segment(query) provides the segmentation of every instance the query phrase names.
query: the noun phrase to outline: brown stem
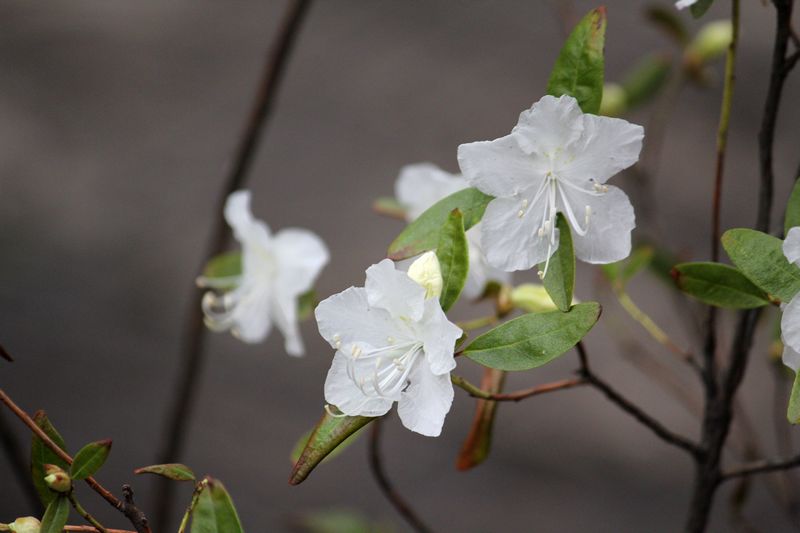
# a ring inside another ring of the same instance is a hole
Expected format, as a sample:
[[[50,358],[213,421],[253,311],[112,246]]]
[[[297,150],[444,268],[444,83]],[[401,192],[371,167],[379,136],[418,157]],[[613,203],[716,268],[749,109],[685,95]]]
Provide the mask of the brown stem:
[[[248,117],[229,172],[220,191],[215,213],[222,214],[227,197],[242,186],[252,163],[260,139],[276,97],[294,43],[310,4],[310,0],[291,0],[287,7],[277,35],[268,53],[263,76],[258,87],[253,106]],[[204,363],[205,328],[200,310],[202,294],[192,283],[181,350],[181,362],[174,389],[175,393],[167,420],[165,444],[158,456],[158,463],[173,462],[182,452],[186,432]],[[156,530],[164,530],[174,497],[174,484],[163,478],[159,483],[156,499],[159,503],[155,515]],[[223,218],[219,216],[202,259],[203,262],[223,251],[228,239],[228,232]]]
[[[740,467],[721,474],[721,481],[726,481],[732,479],[758,474],[779,471],[783,471],[800,466],[800,455],[784,460],[770,461],[762,460],[746,465]]]
[[[430,533],[431,531],[420,519],[406,501],[394,488],[389,480],[384,468],[380,452],[380,441],[382,425],[382,418],[376,418],[373,422],[369,442],[369,462],[371,470],[376,481],[383,494],[411,527],[415,531],[419,533]]]
[[[101,533],[98,529],[92,526],[80,525],[65,525],[62,531],[71,532],[97,533]],[[105,529],[106,533],[137,533],[129,530],[111,529]]]
[[[92,477],[88,477],[84,480],[90,487],[111,505],[122,512],[131,522],[139,533],[152,533],[147,523],[146,517],[133,503],[132,498],[128,498],[129,487],[123,486],[126,501],[121,501]],[[0,388],[0,402],[6,405],[44,444],[69,465],[73,464],[73,458],[56,444],[34,421],[31,417],[14,402],[4,391]]]
[[[587,380],[581,377],[561,380],[531,387],[508,393],[489,393],[467,382],[462,378],[455,376],[451,376],[453,382],[464,390],[473,397],[485,400],[513,402],[517,402],[535,396],[588,384]]]

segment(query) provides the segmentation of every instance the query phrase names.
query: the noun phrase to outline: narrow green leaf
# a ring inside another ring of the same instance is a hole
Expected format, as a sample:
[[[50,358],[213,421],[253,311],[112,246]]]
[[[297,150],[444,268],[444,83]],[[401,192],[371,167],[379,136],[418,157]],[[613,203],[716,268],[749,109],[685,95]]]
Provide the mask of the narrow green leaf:
[[[794,379],[787,411],[787,419],[792,424],[796,424],[800,423],[800,373],[797,373]]]
[[[688,31],[682,19],[673,5],[666,6],[654,5],[646,8],[646,14],[648,21],[661,30],[668,36],[674,40],[676,44],[683,46],[688,43],[689,37]]]
[[[372,207],[376,213],[393,218],[401,219],[405,219],[407,212],[407,208],[394,198],[382,197],[375,200]]]
[[[37,436],[33,434],[31,446],[31,468],[32,480],[43,506],[47,507],[55,498],[56,494],[48,488],[44,480],[44,464],[53,464],[69,472],[70,466],[64,460],[44,444]],[[37,411],[32,418],[39,428],[57,445],[66,452],[65,441],[49,420],[44,411]]]
[[[306,444],[294,466],[288,482],[293,485],[301,483],[320,462],[348,438],[375,418],[367,417],[333,416],[326,411],[312,432]]]
[[[488,458],[491,447],[493,426],[499,402],[479,399],[476,403],[476,409],[471,428],[468,435],[463,444],[456,463],[458,469],[464,471],[479,465]],[[501,392],[506,375],[504,371],[488,368],[484,372],[480,388],[485,391],[494,394]]]
[[[595,302],[576,304],[568,313],[558,311],[524,315],[503,324],[478,337],[463,350],[464,355],[484,366],[509,371],[526,370],[542,366],[569,350],[589,332],[600,316],[601,306]]]
[[[182,464],[176,463],[166,464],[152,465],[139,468],[133,471],[136,474],[151,473],[177,481],[194,481],[196,477],[192,470],[188,467]]]
[[[550,259],[546,274],[542,280],[544,286],[548,294],[559,310],[565,312],[569,310],[572,302],[575,278],[575,258],[571,233],[569,225],[563,214],[558,212],[556,224],[559,231],[559,244],[557,249],[553,254]],[[545,264],[539,264],[539,271],[545,271]]]
[[[690,8],[691,13],[694,18],[700,18],[706,13],[713,3],[714,0],[698,0],[695,4],[691,5]]]
[[[436,254],[439,261],[443,280],[443,286],[440,298],[441,307],[445,311],[449,310],[459,297],[466,281],[469,266],[467,238],[465,233],[463,217],[460,210],[454,209],[448,217],[440,232],[439,242],[436,249]]]
[[[221,482],[211,478],[207,478],[207,487],[200,492],[196,505],[192,513],[191,533],[243,533],[243,529],[236,510],[230,496]]]
[[[800,289],[800,268],[789,263],[783,253],[782,247],[783,241],[777,238],[758,231],[744,228],[737,228],[725,232],[721,240],[724,248],[734,264],[748,279],[765,292],[785,302],[789,301]]]
[[[704,262],[684,263],[675,266],[673,272],[676,283],[682,291],[706,304],[718,307],[733,309],[749,309],[763,306],[770,303],[768,295],[756,286],[739,271],[733,267],[718,263]]]
[[[40,533],[61,533],[66,525],[69,516],[70,504],[67,497],[58,493],[48,505],[41,522]]]
[[[671,70],[672,64],[668,56],[652,55],[643,59],[625,78],[621,84],[626,96],[626,103],[628,110],[632,109],[649,101],[663,88]]]
[[[209,260],[204,269],[202,277],[207,279],[216,280],[215,287],[221,289],[231,288],[235,286],[236,280],[242,273],[242,255],[240,251],[231,251],[215,256]]]
[[[604,73],[604,58],[603,54],[606,25],[606,14],[604,6],[589,12],[575,27],[562,48],[549,79],[547,87],[547,93],[554,96],[569,95],[576,99],[584,113],[598,114],[602,98]]]
[[[467,230],[479,222],[488,204],[493,198],[474,188],[467,188],[446,197],[435,204],[407,226],[391,244],[388,250],[388,257],[395,261],[409,258],[436,248],[439,242],[441,230],[453,210],[457,209],[461,211],[463,218],[464,229]]]
[[[71,477],[75,480],[81,480],[92,476],[100,469],[107,459],[111,449],[112,444],[112,440],[102,440],[85,445],[75,456],[70,472]]]
[[[343,452],[353,443],[359,438],[362,433],[364,428],[362,427],[350,435],[328,454],[320,463],[323,464],[338,457]],[[304,433],[298,440],[292,450],[290,458],[293,466],[298,462],[310,439],[316,428],[316,427]]]
[[[788,234],[789,230],[793,227],[800,226],[800,178],[798,178],[792,190],[786,209],[784,224],[784,234]]]

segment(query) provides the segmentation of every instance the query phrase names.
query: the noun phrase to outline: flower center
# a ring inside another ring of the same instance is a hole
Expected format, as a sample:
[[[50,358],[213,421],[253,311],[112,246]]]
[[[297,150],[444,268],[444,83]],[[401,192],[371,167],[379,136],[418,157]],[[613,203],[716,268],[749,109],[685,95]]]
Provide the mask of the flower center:
[[[419,355],[423,353],[423,343],[418,341],[412,341],[395,344],[393,338],[387,338],[388,345],[381,348],[371,348],[355,343],[351,345],[347,368],[348,375],[361,390],[365,396],[378,397],[395,400],[399,394],[404,390],[409,382],[408,378]]]

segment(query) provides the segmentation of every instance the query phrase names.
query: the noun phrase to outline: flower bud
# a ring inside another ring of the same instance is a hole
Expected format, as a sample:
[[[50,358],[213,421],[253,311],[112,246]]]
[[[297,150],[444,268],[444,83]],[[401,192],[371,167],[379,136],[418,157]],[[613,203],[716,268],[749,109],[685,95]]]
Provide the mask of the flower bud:
[[[731,21],[727,20],[721,20],[712,22],[704,26],[698,33],[687,49],[687,57],[696,58],[699,62],[704,63],[711,61],[725,53],[731,43],[733,36],[733,27]]]
[[[425,253],[413,262],[408,269],[408,276],[413,280],[425,288],[426,292],[425,297],[430,298],[434,297],[437,298],[441,295],[443,288],[443,281],[440,264],[435,253],[431,251]]]
[[[50,489],[56,492],[65,493],[70,491],[72,487],[71,477],[62,469],[56,465],[46,464],[44,466],[45,477],[44,478],[45,482]]]
[[[514,288],[511,293],[511,301],[514,306],[529,312],[536,312],[551,311],[557,309],[543,285],[529,283],[520,285]]]
[[[13,522],[8,525],[11,532],[18,533],[40,533],[40,521],[34,517],[27,516],[18,518]]]
[[[627,107],[627,97],[625,89],[618,84],[612,83],[605,83],[603,90],[602,99],[600,109],[598,114],[606,116],[615,117],[622,115],[625,111]]]

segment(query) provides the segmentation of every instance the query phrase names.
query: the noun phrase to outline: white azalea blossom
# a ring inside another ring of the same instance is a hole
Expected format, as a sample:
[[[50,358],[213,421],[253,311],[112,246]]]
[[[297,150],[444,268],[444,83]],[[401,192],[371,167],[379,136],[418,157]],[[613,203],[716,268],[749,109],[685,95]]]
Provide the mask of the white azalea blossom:
[[[548,260],[558,247],[557,212],[562,212],[571,225],[576,257],[590,263],[610,263],[628,257],[631,247],[631,231],[636,226],[633,209],[624,191],[604,183],[611,177],[636,162],[642,145],[643,128],[623,120],[582,113],[576,100],[569,96],[546,96],[520,115],[518,123],[510,134],[492,141],[475,142],[458,146],[458,159],[464,176],[470,185],[495,198],[488,205],[482,220],[482,247],[490,264],[507,271],[523,270]],[[547,267],[539,276],[546,275]]]
[[[470,186],[462,176],[451,174],[430,163],[420,163],[403,167],[395,184],[395,197],[406,209],[407,222],[412,222],[430,207],[442,199]],[[512,277],[509,273],[489,265],[481,246],[481,224],[478,223],[466,232],[468,246],[469,264],[468,276],[462,292],[466,298],[473,299],[480,297],[487,283],[491,281],[510,283]]]
[[[214,289],[233,283],[233,288],[220,294],[214,291],[207,292],[201,302],[207,326],[214,331],[230,330],[235,336],[248,343],[257,343],[266,339],[274,323],[284,336],[286,352],[295,356],[303,355],[304,350],[299,331],[297,313],[298,297],[311,289],[321,270],[329,262],[329,253],[323,241],[316,234],[304,229],[286,228],[273,235],[266,223],[253,217],[250,207],[251,193],[243,190],[232,193],[227,200],[224,215],[242,249],[242,273],[233,279],[219,279],[200,278],[197,284]]]
[[[418,260],[427,263],[424,267],[411,266],[410,272],[423,272],[422,278],[416,280],[386,259],[367,269],[365,287],[352,287],[321,302],[315,312],[320,333],[336,351],[324,388],[326,402],[337,407],[344,415],[381,416],[397,401],[399,417],[406,428],[427,436],[439,436],[454,395],[449,372],[455,368],[454,345],[463,332],[448,320],[439,303],[435,277],[430,271],[437,256],[429,251]]]
[[[696,3],[699,0],[678,0],[675,5],[677,9],[684,9]]]
[[[783,313],[781,321],[781,333],[784,344],[783,363],[797,373],[800,368],[800,293],[791,299],[789,303],[783,306]],[[800,267],[800,227],[793,227],[788,232],[783,244],[783,252],[788,261]]]

